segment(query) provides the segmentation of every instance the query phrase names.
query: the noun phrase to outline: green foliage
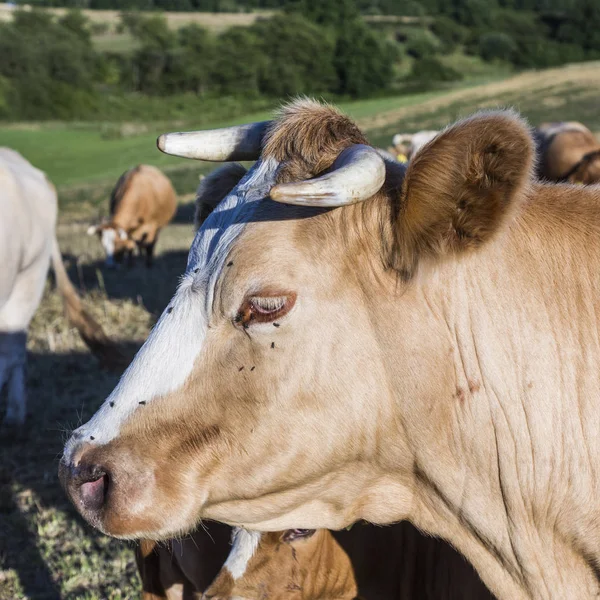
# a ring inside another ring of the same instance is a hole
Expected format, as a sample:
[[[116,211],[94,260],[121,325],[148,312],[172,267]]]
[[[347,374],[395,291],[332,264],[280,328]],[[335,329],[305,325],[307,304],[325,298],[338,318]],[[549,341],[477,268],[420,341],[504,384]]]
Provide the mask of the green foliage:
[[[449,53],[453,51],[459,46],[464,43],[468,36],[468,30],[447,16],[441,15],[436,18],[431,25],[431,30],[440,41],[444,52]]]
[[[14,93],[10,81],[4,77],[0,77],[0,119],[6,118],[11,115],[11,111],[10,107],[12,103],[13,95]]]
[[[489,61],[497,60],[510,61],[514,58],[517,48],[515,41],[507,34],[499,32],[484,33],[479,40],[479,54],[484,60]]]
[[[250,28],[259,42],[259,50],[264,59],[260,61],[259,88],[262,93],[274,97],[283,97],[302,93],[309,94],[334,91],[337,83],[335,71],[333,67],[335,47],[331,35],[325,35],[322,29],[297,14],[275,16],[271,19],[259,21]]]
[[[406,44],[405,49],[407,54],[417,59],[420,59],[433,56],[439,50],[439,43],[432,35],[427,32],[419,29],[415,34],[410,37]]]
[[[371,95],[388,87],[391,79],[394,51],[386,42],[379,39],[373,30],[369,29],[362,21],[355,20],[341,31],[337,40],[335,51],[334,63],[339,80],[337,92],[344,95],[348,95],[355,98]]]
[[[219,37],[213,69],[213,74],[212,78],[218,92],[222,94],[240,95],[252,97],[259,95],[259,86],[260,74],[264,69],[264,61],[268,60],[259,51],[259,41],[250,29],[241,27],[236,27],[225,32]]]
[[[305,94],[359,98],[385,93],[398,85],[400,56],[406,54],[416,61],[404,87],[456,80],[460,75],[440,58],[450,53],[481,65],[485,61],[521,68],[539,68],[600,57],[600,1],[590,0],[32,0],[35,5],[125,9],[118,31],[124,32],[114,49],[107,34],[102,41],[103,52],[92,46],[102,32],[98,24],[92,24],[76,9],[57,19],[39,10],[17,11],[13,22],[0,24],[0,119],[80,119],[120,110],[129,115],[130,104],[116,99],[137,94],[140,102],[153,106],[154,98],[173,97],[207,103],[239,98],[247,102]],[[159,12],[148,15],[131,11],[137,9],[219,11],[228,10],[281,9],[274,17],[257,19],[251,26],[232,28],[219,34],[191,25],[172,30]],[[392,15],[389,19],[365,20],[363,15]],[[394,16],[431,16],[407,22]]]
[[[357,7],[362,14],[371,15],[387,15],[410,16],[422,16],[426,13],[423,7],[417,0],[357,0]]]
[[[9,80],[12,91],[9,96],[12,105],[11,112],[20,118],[67,118],[81,106],[90,106],[93,102],[93,79],[96,69],[96,57],[86,32],[78,24],[77,16],[68,14],[61,22],[55,22],[45,13],[35,10],[16,12],[13,23],[0,25],[0,76]]]
[[[296,0],[285,6],[288,12],[298,13],[307,19],[319,25],[323,25],[340,29],[359,18],[359,13],[355,0]]]
[[[414,62],[410,73],[407,79],[412,82],[418,82],[423,87],[428,87],[437,82],[450,82],[462,80],[462,74],[456,70],[449,66],[445,65],[438,59],[433,57],[427,57]]]

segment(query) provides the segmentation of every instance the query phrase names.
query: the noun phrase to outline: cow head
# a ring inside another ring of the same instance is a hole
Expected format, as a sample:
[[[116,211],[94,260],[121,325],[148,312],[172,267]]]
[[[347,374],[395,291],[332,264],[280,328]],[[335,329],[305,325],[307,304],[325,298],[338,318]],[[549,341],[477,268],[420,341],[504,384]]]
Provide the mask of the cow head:
[[[128,235],[126,231],[110,222],[104,222],[98,225],[93,225],[88,228],[87,232],[89,236],[97,235],[105,251],[106,257],[106,266],[113,267],[117,263],[121,263],[126,251],[133,251],[135,248],[135,243]]]
[[[138,355],[93,418],[74,432],[65,449],[59,470],[62,483],[83,517],[113,536],[162,538],[190,529],[203,517],[253,529],[340,528],[360,519],[382,522],[406,517],[414,494],[414,449],[411,436],[428,424],[414,413],[426,401],[448,390],[447,348],[433,332],[438,325],[421,291],[428,280],[443,281],[435,272],[480,248],[509,224],[530,177],[532,146],[528,128],[511,113],[484,113],[448,128],[407,167],[383,160],[353,123],[328,106],[304,100],[289,105],[274,122],[219,131],[167,135],[158,142],[166,152],[214,160],[258,160],[203,222],[192,245],[180,286]]]
[[[231,600],[243,598],[268,598],[274,600],[301,600],[305,598],[320,598],[324,600],[353,600],[357,594],[357,586],[352,565],[348,556],[328,530],[291,529],[286,531],[262,533],[236,529],[233,533],[233,540],[230,554],[216,579],[205,592],[203,598],[207,600]]]
[[[567,178],[567,182],[586,185],[596,184],[600,182],[600,148],[588,153],[576,164]]]

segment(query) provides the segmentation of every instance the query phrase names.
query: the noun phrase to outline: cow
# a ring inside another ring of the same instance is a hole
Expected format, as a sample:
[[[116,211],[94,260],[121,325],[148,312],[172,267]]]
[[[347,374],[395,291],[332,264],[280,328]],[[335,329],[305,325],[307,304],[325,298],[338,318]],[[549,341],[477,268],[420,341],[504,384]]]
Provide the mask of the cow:
[[[412,134],[398,134],[394,135],[392,142],[393,147],[390,151],[396,158],[399,162],[406,162],[412,158],[422,147],[438,135],[439,131],[425,130]]]
[[[491,595],[465,560],[445,543],[422,535],[408,522],[382,528],[358,524],[349,531],[310,530],[300,529],[264,533],[234,529],[232,549],[220,573],[203,595],[206,600],[222,600],[238,598],[268,598],[272,600],[353,600],[358,595],[369,600],[451,600],[492,600]],[[189,563],[194,559],[189,555],[195,555],[198,568],[203,562],[199,553],[190,548],[187,558]]]
[[[500,599],[596,597],[599,590],[600,538],[600,435],[599,312],[600,188],[539,183],[533,176],[534,144],[530,127],[513,111],[482,112],[449,126],[404,165],[383,160],[352,121],[332,108],[306,99],[287,105],[273,121],[214,131],[167,134],[157,142],[166,153],[211,161],[257,161],[232,191],[219,203],[197,232],[179,288],[139,353],[93,418],[72,433],[59,464],[60,481],[81,515],[104,533],[121,538],[164,539],[193,528],[203,518],[253,530],[341,529],[361,520],[383,525],[405,519],[426,533],[444,539],[466,557],[490,591]]]
[[[146,267],[152,267],[154,249],[160,229],[169,223],[175,214],[177,201],[176,194],[170,181],[158,168],[147,165],[139,165],[121,175],[110,196],[110,219],[98,225],[93,225],[88,228],[88,235],[98,235],[106,254],[106,266],[112,267],[121,262],[126,255],[129,266],[133,264],[135,248],[146,254]]]
[[[54,270],[58,289],[63,299],[67,316],[76,327],[87,344],[104,362],[120,358],[119,352],[107,337],[101,327],[82,307],[81,301],[66,272],[55,235],[55,227],[57,216],[57,191],[43,172],[35,168],[17,152],[8,148],[0,148],[0,262],[3,266],[0,270],[0,392],[6,384],[8,396],[4,425],[9,429],[23,426],[26,416],[25,374],[27,328],[41,300],[48,270],[51,262]]]
[[[424,600],[492,600],[491,595],[465,560],[444,542],[423,535],[407,522],[382,528],[359,523],[348,531],[310,530],[298,529],[264,533],[237,528],[233,530],[231,549],[227,546],[230,530],[224,526],[210,523],[208,530],[198,530],[188,537],[160,544],[147,540],[141,542],[135,553],[142,584],[142,600],[174,600],[198,598],[221,600],[236,598],[255,598],[311,600],[353,600],[358,594],[369,600],[410,600],[417,598]]]
[[[584,184],[591,184],[600,182],[600,143],[589,129],[579,122],[542,123],[535,131],[538,157],[538,176],[551,181]]]

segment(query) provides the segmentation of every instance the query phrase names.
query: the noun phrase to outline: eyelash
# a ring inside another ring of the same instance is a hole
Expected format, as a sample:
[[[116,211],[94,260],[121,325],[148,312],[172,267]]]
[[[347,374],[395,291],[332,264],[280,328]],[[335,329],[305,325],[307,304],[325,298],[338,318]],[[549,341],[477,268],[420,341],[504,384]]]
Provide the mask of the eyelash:
[[[295,302],[295,294],[291,295],[263,296],[250,296],[243,302],[235,318],[235,322],[245,328],[254,323],[269,323],[286,314],[291,309]]]

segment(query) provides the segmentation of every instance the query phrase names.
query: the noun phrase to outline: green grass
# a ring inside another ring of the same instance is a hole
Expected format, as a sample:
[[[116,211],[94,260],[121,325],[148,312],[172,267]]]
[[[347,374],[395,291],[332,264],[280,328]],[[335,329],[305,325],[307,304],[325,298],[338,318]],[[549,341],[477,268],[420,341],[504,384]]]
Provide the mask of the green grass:
[[[116,179],[126,169],[138,163],[152,164],[164,168],[182,165],[182,160],[162,154],[156,147],[156,137],[165,131],[182,128],[187,129],[221,127],[257,120],[263,120],[272,116],[272,111],[262,111],[235,118],[210,121],[189,117],[183,122],[173,123],[164,118],[162,123],[141,126],[148,131],[137,135],[119,135],[119,125],[98,123],[80,124],[76,123],[68,124],[52,123],[48,124],[0,125],[0,138],[3,144],[19,151],[36,166],[45,171],[59,189]],[[338,106],[353,118],[358,119],[401,107],[417,105],[426,100],[444,95],[446,89],[424,93],[351,102],[342,102]],[[200,168],[198,163],[190,163],[190,168]]]
[[[58,188],[70,187],[82,184],[90,184],[116,178],[126,169],[138,163],[152,164],[163,168],[181,164],[181,159],[164,155],[156,147],[156,137],[169,126],[148,126],[148,133],[126,137],[107,138],[101,125],[58,124],[18,128],[11,126],[0,127],[0,137],[2,144],[17,150],[38,167],[46,172]],[[258,120],[266,118],[269,113],[260,113],[241,118],[222,121],[210,124],[198,123],[198,127],[218,127],[232,125],[254,119]],[[194,122],[185,124],[187,128],[195,128]]]

